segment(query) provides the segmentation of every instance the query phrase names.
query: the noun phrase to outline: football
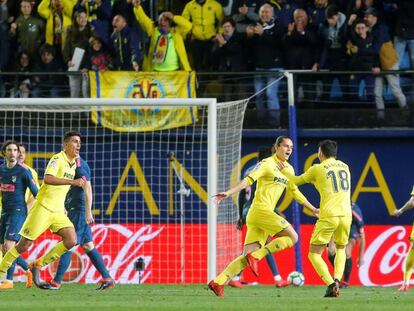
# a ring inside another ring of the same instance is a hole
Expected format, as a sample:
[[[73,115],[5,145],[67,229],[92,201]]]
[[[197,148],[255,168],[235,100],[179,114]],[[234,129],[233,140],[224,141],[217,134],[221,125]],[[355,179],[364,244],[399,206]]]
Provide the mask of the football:
[[[293,271],[288,275],[287,280],[293,285],[298,287],[304,285],[304,283],[305,279],[303,274],[301,272],[297,271]]]

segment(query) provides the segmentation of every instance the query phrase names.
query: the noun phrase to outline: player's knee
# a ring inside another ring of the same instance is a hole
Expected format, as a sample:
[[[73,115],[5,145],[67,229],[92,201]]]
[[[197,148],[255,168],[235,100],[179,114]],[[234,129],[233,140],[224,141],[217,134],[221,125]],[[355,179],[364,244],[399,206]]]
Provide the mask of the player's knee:
[[[293,244],[296,244],[297,243],[299,238],[298,239],[298,235],[294,230],[293,233],[292,231],[290,235],[289,235],[291,239]]]
[[[94,244],[91,242],[83,244],[82,243],[82,247],[85,252],[89,252],[90,251],[94,248]]]
[[[11,249],[13,246],[14,248],[15,242],[13,241],[6,241],[3,246],[3,253],[5,253]]]
[[[76,235],[70,235],[65,239],[63,241],[64,245],[68,250],[75,246],[76,246],[77,242],[77,240]]]
[[[33,243],[33,241],[27,239],[23,237],[22,237],[16,245],[16,250],[21,254],[28,250]]]

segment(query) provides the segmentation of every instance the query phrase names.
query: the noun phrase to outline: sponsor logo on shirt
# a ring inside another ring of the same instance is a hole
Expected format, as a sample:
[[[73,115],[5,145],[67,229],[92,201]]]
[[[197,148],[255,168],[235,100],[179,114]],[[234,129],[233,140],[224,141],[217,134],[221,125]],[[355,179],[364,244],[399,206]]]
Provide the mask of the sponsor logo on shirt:
[[[286,178],[279,177],[275,176],[277,177],[274,177],[274,183],[281,183],[285,185],[289,182],[288,181]]]
[[[70,179],[74,179],[74,175],[69,173],[65,172],[63,176],[65,178]]]
[[[14,192],[15,190],[15,185],[11,184],[8,184],[0,183],[0,188],[1,192]]]

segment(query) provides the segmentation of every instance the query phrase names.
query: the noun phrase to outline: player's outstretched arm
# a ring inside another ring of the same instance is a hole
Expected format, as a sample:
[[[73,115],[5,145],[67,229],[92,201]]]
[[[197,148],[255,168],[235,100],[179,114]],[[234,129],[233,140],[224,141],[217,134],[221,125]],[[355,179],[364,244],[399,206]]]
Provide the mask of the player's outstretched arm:
[[[306,171],[304,174],[297,176],[293,174],[289,171],[288,166],[281,162],[278,162],[277,164],[279,169],[282,174],[286,176],[289,180],[290,181],[296,185],[301,185],[307,183],[307,181],[305,181],[304,176],[304,175],[308,173]]]
[[[240,182],[234,187],[224,192],[221,192],[213,196],[214,203],[217,204],[218,204],[225,199],[235,193],[237,193],[246,188],[249,184],[246,179],[244,179]]]
[[[319,218],[320,210],[312,205],[311,203],[306,200],[303,204],[303,206],[309,210],[315,217]]]
[[[84,185],[85,181],[81,178],[75,179],[75,180],[60,178],[52,175],[46,174],[44,178],[44,182],[45,184],[54,185],[68,185],[81,187]]]
[[[414,206],[414,196],[410,196],[412,197],[405,203],[403,207],[394,211],[393,216],[399,217],[397,216],[399,216],[406,211],[412,209]]]

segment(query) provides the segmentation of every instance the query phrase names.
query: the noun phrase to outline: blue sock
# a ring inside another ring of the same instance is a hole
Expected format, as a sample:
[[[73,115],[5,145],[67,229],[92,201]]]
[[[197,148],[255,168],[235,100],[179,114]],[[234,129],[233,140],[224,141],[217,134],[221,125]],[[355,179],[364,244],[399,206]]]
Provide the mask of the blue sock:
[[[7,277],[6,275],[7,280],[12,281],[13,281],[13,277],[16,265],[16,261],[17,261],[16,259],[7,271]]]
[[[275,276],[279,274],[278,271],[275,260],[273,256],[273,254],[270,254],[265,257],[269,267],[271,269],[273,276]]]
[[[20,256],[16,259],[16,263],[25,271],[27,271],[29,269],[29,265],[28,265],[27,261]]]
[[[64,274],[69,267],[71,262],[71,253],[72,252],[68,251],[60,257],[58,266],[56,274],[54,278],[54,280],[55,282],[60,284],[62,283],[62,279]]]
[[[111,278],[111,277],[108,271],[105,266],[102,255],[98,252],[96,248],[93,248],[92,250],[86,253],[92,262],[92,263],[98,271],[99,271],[103,278]]]

